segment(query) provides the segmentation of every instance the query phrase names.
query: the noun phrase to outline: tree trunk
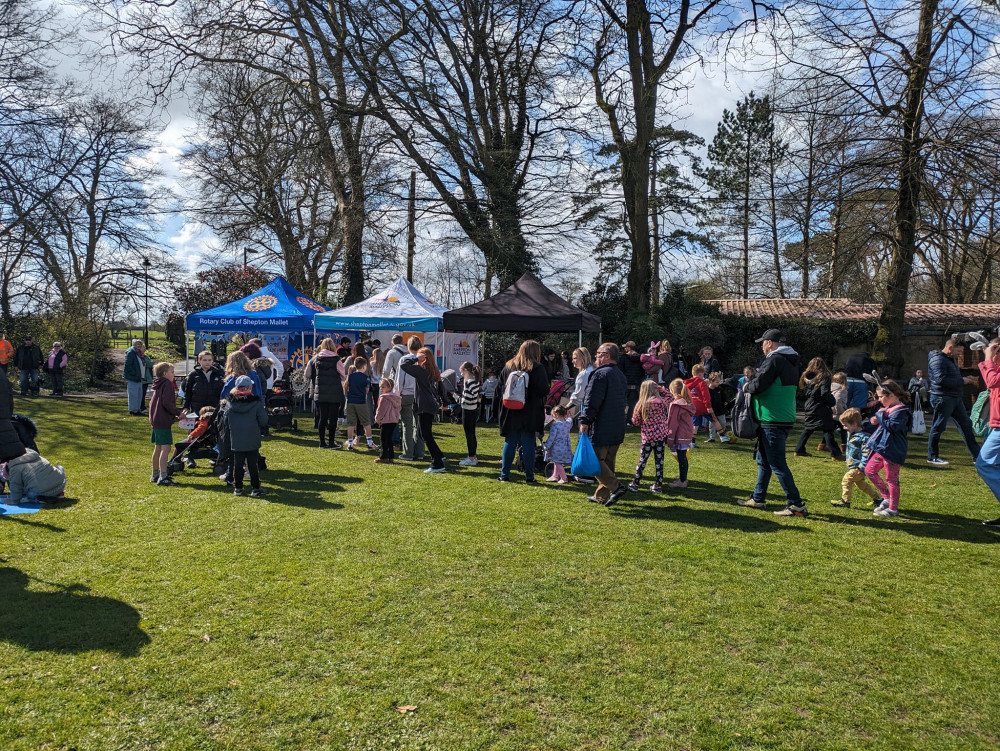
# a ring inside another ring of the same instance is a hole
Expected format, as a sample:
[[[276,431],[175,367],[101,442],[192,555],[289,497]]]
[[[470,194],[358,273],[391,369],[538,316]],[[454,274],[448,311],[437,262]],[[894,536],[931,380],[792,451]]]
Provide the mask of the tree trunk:
[[[749,238],[750,216],[750,205],[751,143],[748,135],[745,147],[742,228],[743,233],[742,262],[742,283],[741,296],[744,300],[749,298]]]

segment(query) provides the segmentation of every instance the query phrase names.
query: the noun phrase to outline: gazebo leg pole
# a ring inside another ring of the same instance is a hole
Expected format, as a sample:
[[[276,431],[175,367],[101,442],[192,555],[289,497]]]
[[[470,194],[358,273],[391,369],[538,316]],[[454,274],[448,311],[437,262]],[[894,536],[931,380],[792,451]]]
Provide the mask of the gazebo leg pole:
[[[578,348],[582,348],[582,329],[578,331]]]
[[[185,377],[190,373],[189,352],[189,335],[190,333],[187,329],[185,323]]]

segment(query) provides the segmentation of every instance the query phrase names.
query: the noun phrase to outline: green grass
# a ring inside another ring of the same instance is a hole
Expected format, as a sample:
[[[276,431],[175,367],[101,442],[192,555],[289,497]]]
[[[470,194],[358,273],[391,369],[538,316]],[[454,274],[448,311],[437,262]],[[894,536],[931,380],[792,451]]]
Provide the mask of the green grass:
[[[830,509],[844,468],[818,458],[790,460],[813,516],[786,520],[733,504],[752,487],[755,472],[747,442],[693,451],[690,488],[682,495],[629,494],[614,510],[588,504],[581,488],[496,483],[498,437],[482,427],[480,467],[431,476],[408,464],[376,468],[368,455],[317,451],[313,433],[277,433],[267,441],[266,499],[234,498],[204,468],[187,473],[173,490],[148,484],[148,424],[126,416],[124,402],[20,401],[17,407],[40,419],[42,453],[67,467],[73,501],[36,515],[0,518],[0,746],[4,749],[729,749],[992,749],[1000,746],[1000,614],[996,599],[998,534],[977,523],[998,510],[951,428],[941,452],[954,463],[938,470],[923,463],[922,438],[911,439],[911,462],[902,470],[901,518],[874,519],[858,497],[853,510]],[[460,426],[442,426],[443,446],[453,461],[465,455]],[[618,457],[622,476],[634,468],[638,438],[632,434]],[[400,704],[419,707],[405,716],[395,710]]]

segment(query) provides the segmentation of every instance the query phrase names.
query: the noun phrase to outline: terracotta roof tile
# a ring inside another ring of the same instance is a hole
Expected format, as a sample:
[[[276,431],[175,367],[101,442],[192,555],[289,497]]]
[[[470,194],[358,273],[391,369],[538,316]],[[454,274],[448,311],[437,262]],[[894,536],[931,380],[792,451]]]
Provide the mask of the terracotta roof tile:
[[[722,313],[757,318],[813,318],[825,320],[859,321],[877,318],[881,309],[878,304],[856,303],[844,298],[785,298],[761,298],[762,299],[706,300],[709,304],[716,305]],[[911,303],[906,305],[905,324],[910,326],[933,327],[954,325],[965,326],[995,326],[1000,324],[1000,304],[941,304]]]

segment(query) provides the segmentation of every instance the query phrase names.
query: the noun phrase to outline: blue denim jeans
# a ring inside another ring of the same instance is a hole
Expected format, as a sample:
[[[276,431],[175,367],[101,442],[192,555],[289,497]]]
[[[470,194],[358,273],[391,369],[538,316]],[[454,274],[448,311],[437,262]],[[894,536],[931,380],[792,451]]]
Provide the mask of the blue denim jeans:
[[[791,428],[785,427],[762,427],[759,435],[758,448],[755,457],[758,464],[758,475],[757,482],[753,495],[754,500],[764,502],[772,473],[776,475],[785,495],[786,504],[798,504],[802,503],[799,493],[786,460],[786,442]]]
[[[993,428],[984,441],[975,463],[977,472],[1000,502],[1000,428]]]
[[[932,394],[930,400],[933,411],[933,420],[928,436],[927,458],[931,459],[938,456],[940,438],[946,427],[949,419],[954,419],[960,430],[967,448],[974,459],[978,456],[979,446],[969,417],[965,406],[960,397],[936,395]]]
[[[536,448],[535,443],[535,434],[530,431],[512,431],[505,438],[502,454],[500,473],[502,477],[508,477],[515,461],[517,446],[521,446],[526,479],[533,479],[534,473]]]
[[[34,391],[38,383],[39,372],[36,368],[32,370],[21,370],[20,375],[20,395],[25,396],[28,392],[28,387],[30,383],[30,390]]]

